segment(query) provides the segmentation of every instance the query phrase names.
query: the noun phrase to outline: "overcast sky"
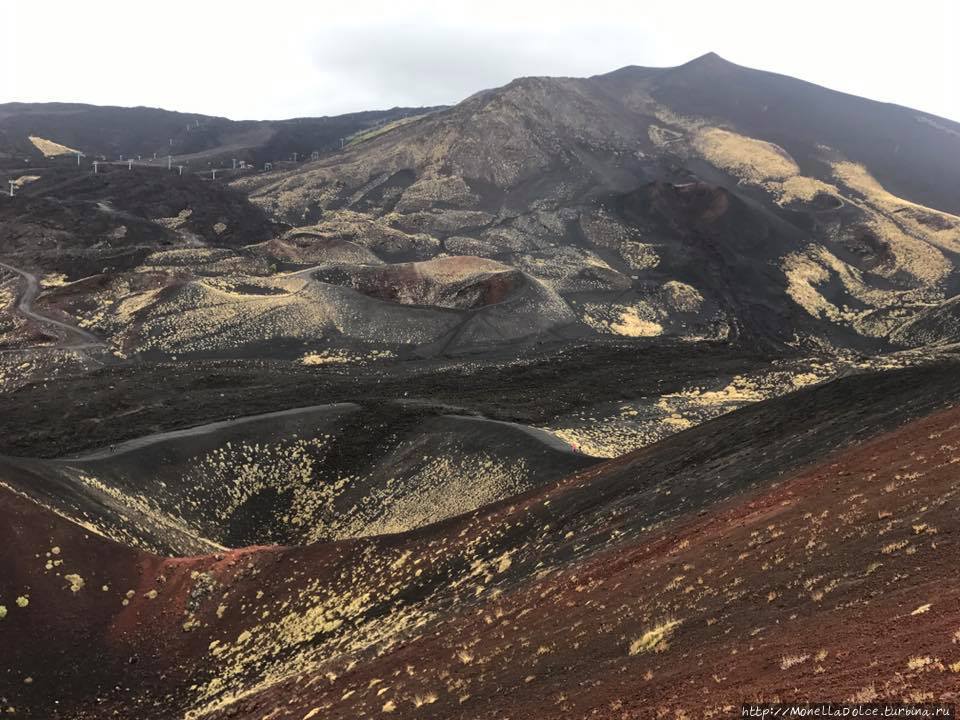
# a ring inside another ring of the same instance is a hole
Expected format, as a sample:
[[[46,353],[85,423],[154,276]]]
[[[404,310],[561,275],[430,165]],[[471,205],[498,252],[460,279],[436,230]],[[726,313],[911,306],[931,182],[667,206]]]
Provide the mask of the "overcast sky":
[[[483,88],[494,87],[522,75],[592,75],[627,65],[668,66],[680,64],[711,50],[738,64],[780,72],[865,97],[896,102],[960,121],[960,12],[957,0],[914,0],[904,2],[729,0],[548,2],[515,0],[420,2],[262,0],[258,2],[197,0],[0,0],[0,53],[6,55],[0,75],[0,101],[71,101],[131,106],[142,105],[246,119],[338,114],[357,110],[454,103]]]

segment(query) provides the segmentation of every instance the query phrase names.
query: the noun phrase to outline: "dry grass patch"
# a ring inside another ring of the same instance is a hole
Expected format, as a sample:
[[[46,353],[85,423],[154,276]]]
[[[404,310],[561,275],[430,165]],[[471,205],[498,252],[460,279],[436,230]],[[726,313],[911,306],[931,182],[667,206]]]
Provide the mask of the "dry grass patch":
[[[437,701],[438,697],[436,693],[431,692],[424,695],[416,695],[413,699],[413,703],[415,707],[419,708],[425,705],[433,704]]]
[[[662,652],[669,648],[668,640],[673,634],[675,630],[681,623],[681,621],[670,619],[648,630],[641,636],[632,642],[629,648],[629,653],[631,656],[651,652]]]
[[[457,659],[463,664],[466,665],[470,664],[474,659],[474,655],[466,649],[461,649],[456,654]]]
[[[694,140],[695,149],[712,164],[752,183],[759,184],[766,180],[783,180],[799,175],[800,171],[795,161],[781,148],[774,144],[717,128],[707,128],[699,133]]]
[[[785,656],[781,658],[780,666],[782,670],[786,670],[797,665],[804,663],[810,658],[810,654],[801,654],[803,655]]]

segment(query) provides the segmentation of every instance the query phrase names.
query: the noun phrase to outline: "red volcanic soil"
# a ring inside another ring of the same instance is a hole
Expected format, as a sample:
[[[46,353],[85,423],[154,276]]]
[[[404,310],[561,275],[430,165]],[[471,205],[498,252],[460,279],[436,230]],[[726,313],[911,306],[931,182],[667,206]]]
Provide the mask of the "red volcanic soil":
[[[321,276],[324,280],[336,282],[338,273],[346,274],[338,284],[345,284],[366,295],[383,300],[405,304],[426,305],[466,309],[478,308],[503,302],[525,282],[521,272],[499,262],[471,256],[450,256],[422,262],[402,263],[384,266],[368,266],[339,269]]]
[[[194,559],[166,560],[108,542],[7,491],[0,494],[0,542],[7,548],[0,567],[0,602],[8,608],[0,627],[5,662],[0,679],[0,698],[22,718],[178,717],[246,718],[619,718],[729,716],[744,701],[917,699],[956,702],[960,688],[960,589],[957,583],[960,407],[945,409],[781,477],[771,469],[758,484],[724,495],[730,458],[707,449],[708,431],[726,434],[748,477],[762,461],[745,454],[730,427],[718,421],[618,460],[589,468],[553,486],[405,535],[295,548],[254,548]],[[676,450],[687,444],[699,465],[699,480],[683,479]],[[729,420],[742,427],[765,417],[760,407]],[[85,586],[72,593],[70,575],[83,576]],[[792,430],[799,438],[818,431],[805,425]],[[649,464],[666,451],[671,459],[665,466]],[[687,502],[699,496],[717,498],[708,505]],[[804,398],[788,400],[799,417]],[[21,609],[13,599],[26,594],[30,603]],[[782,451],[764,442],[763,456]]]
[[[10,715],[33,718],[168,717],[180,703],[176,696],[202,668],[201,659],[210,640],[190,635],[183,626],[191,611],[218,588],[241,583],[263,565],[273,564],[282,547],[252,547],[199,558],[163,558],[114,543],[59,517],[4,487],[0,487],[0,514],[4,519],[0,540],[5,550],[0,585],[0,616],[0,631],[4,660],[0,675],[0,702]],[[15,598],[27,598],[23,607]]]
[[[388,701],[397,705],[389,717],[474,718],[610,718],[728,716],[741,702],[874,699],[958,701],[960,682],[960,588],[957,584],[960,408],[931,416],[761,490],[725,501],[710,511],[687,515],[563,569],[551,571],[459,609],[436,623],[422,637],[329,682],[303,676],[280,684],[240,706],[238,717],[259,717],[281,707],[278,717],[303,717],[319,706],[321,718],[376,717]],[[568,488],[564,487],[492,515],[487,523],[507,522],[537,503],[561,503]],[[600,470],[588,470],[572,482],[588,482]],[[377,697],[380,678],[390,691]]]

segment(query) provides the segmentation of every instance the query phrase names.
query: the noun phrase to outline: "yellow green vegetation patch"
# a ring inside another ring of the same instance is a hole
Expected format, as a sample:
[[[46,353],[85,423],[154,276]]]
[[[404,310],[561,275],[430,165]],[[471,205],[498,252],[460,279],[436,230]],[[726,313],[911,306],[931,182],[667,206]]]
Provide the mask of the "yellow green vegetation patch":
[[[53,157],[72,154],[77,154],[79,151],[69,147],[41,137],[35,136],[29,136],[30,142],[46,157]]]

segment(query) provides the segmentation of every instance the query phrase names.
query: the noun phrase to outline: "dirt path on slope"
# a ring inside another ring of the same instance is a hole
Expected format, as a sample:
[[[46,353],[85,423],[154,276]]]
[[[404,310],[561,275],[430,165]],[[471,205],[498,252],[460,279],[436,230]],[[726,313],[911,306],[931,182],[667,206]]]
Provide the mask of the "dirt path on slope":
[[[0,267],[16,274],[25,281],[25,286],[17,302],[17,309],[21,314],[42,326],[54,328],[58,347],[72,349],[107,348],[106,343],[98,337],[89,332],[34,311],[33,304],[40,291],[39,281],[37,275],[0,261]]]
[[[57,459],[63,462],[85,461],[106,459],[166,441],[207,434],[240,425],[272,418],[275,419],[316,412],[335,412],[343,410],[359,410],[360,406],[354,403],[347,402],[310,406],[240,417],[202,425],[148,435],[87,453]]]

